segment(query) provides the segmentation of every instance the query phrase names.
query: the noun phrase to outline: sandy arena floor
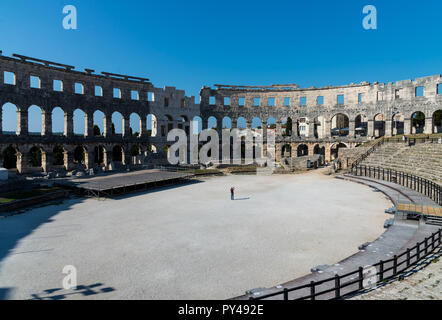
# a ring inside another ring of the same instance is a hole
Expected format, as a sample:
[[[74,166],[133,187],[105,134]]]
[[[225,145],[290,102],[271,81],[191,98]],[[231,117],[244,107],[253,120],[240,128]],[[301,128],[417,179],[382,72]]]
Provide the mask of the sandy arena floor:
[[[243,294],[248,289],[273,286],[308,273],[311,267],[322,264],[332,264],[356,252],[359,244],[376,239],[384,231],[383,224],[387,217],[383,210],[391,205],[384,195],[365,186],[332,178],[316,172],[299,175],[256,176],[232,176],[208,178],[200,183],[102,201],[91,199],[72,199],[59,204],[34,209],[20,215],[0,219],[0,299],[30,299],[34,298],[67,299],[223,299]],[[77,268],[78,290],[62,290],[63,268],[67,264]],[[237,200],[231,202],[228,190],[235,185]]]

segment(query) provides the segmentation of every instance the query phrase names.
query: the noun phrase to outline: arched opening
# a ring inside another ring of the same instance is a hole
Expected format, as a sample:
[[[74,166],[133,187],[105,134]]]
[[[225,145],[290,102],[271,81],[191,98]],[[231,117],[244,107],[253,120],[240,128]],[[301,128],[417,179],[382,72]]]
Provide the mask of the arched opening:
[[[273,117],[271,117],[267,119],[267,129],[277,130],[276,129],[276,119]]]
[[[65,131],[65,113],[61,107],[55,107],[52,111],[51,115],[52,125],[52,134],[55,135],[59,136],[63,136]]]
[[[140,120],[141,122],[140,117],[137,113],[132,113],[130,116],[130,135],[132,136],[136,136],[136,137],[140,136],[141,131],[140,129],[141,127]]]
[[[61,146],[55,146],[53,149],[53,156],[52,154],[53,160],[53,166],[62,166],[64,165],[64,161],[65,149]]]
[[[184,130],[187,136],[188,134],[189,136],[190,129],[190,125],[188,117],[184,115],[181,115],[180,118],[180,120],[178,124],[178,128]]]
[[[73,115],[73,125],[74,135],[81,136],[85,136],[85,129],[86,115],[84,111],[80,109],[75,109]]]
[[[237,124],[236,128],[243,129],[245,129],[247,126],[247,122],[246,118],[245,118],[241,116],[237,120]]]
[[[334,116],[333,117],[331,121],[331,135],[334,136],[347,136],[349,133],[349,119],[347,115],[340,113],[339,113]]]
[[[157,118],[155,115],[151,114],[150,113],[147,117],[146,126],[147,131],[147,135],[150,136],[154,137],[157,136]]]
[[[392,119],[392,124],[393,130],[392,135],[400,135],[404,134],[404,120],[405,122],[404,116],[398,113],[394,115]]]
[[[260,118],[256,117],[255,116],[252,120],[252,129],[262,129],[262,122]]]
[[[81,146],[77,146],[74,151],[74,163],[79,164],[83,164],[85,163],[86,153],[85,148]]]
[[[433,115],[433,133],[442,133],[442,110],[437,110]]]
[[[213,129],[212,128],[216,130],[217,128],[217,119],[214,117],[212,116],[208,118],[207,128],[209,129]]]
[[[130,149],[130,153],[132,160],[132,164],[136,165],[137,164],[141,164],[141,160],[139,156],[141,155],[141,148],[137,145],[133,145]]]
[[[314,154],[319,155],[325,156],[325,147],[320,147],[319,143],[318,145],[317,143],[314,147]]]
[[[356,116],[355,121],[355,135],[358,136],[365,136],[367,135],[368,127],[368,118],[364,115],[361,114],[361,115]]]
[[[225,129],[232,129],[232,122],[231,118],[227,117],[224,117],[222,121],[222,128]]]
[[[297,155],[298,157],[307,156],[308,154],[308,146],[305,144],[300,144],[299,146],[298,144],[297,151]]]
[[[35,105],[33,105],[28,108],[28,131],[29,135],[42,135],[42,111],[40,107]]]
[[[424,133],[425,121],[425,114],[419,111],[414,113],[413,114],[411,118],[412,132],[410,133],[414,134]]]
[[[309,122],[308,118],[300,118],[298,121],[298,132],[299,136],[306,137],[308,136],[309,130]]]
[[[93,122],[94,128],[93,130],[94,136],[104,136],[105,122],[105,115],[102,111],[98,110],[96,110],[93,115]]]
[[[118,112],[114,112],[112,115],[112,127],[111,125],[112,134],[115,134],[122,135],[123,119],[122,114]]]
[[[105,149],[104,147],[100,145],[101,146],[96,146],[94,149],[94,163],[100,165],[104,165],[104,161]]]
[[[348,146],[343,143],[337,143],[332,145],[330,150],[331,160],[333,160],[337,158],[339,154],[339,150],[343,148],[348,148],[346,147]]]
[[[17,158],[18,150],[13,147],[11,145],[6,148],[2,151],[3,162],[2,166],[6,169],[16,169],[17,167]]]
[[[41,148],[35,146],[30,149],[29,154],[28,163],[31,168],[41,168],[42,166],[42,152]]]
[[[291,150],[292,152],[291,145],[289,144],[284,144],[281,149],[281,157],[284,158],[291,158],[292,156],[292,154]]]
[[[283,119],[282,124],[283,136],[291,136],[293,132],[292,133],[293,126],[293,122],[291,118],[292,117],[288,117]]]
[[[15,104],[9,103],[7,103],[2,106],[2,118],[1,129],[3,134],[10,135],[16,135],[18,131],[17,128],[17,115],[18,109]]]
[[[384,114],[376,114],[374,118],[374,136],[376,137],[380,137],[385,135],[385,121],[386,119]]]
[[[150,136],[156,136],[157,130],[157,123],[155,115],[151,114],[148,114],[146,120],[146,125],[147,135]]]
[[[112,161],[115,162],[120,162],[120,164],[123,160],[123,151],[122,147],[117,145],[118,146],[114,146],[112,150]]]

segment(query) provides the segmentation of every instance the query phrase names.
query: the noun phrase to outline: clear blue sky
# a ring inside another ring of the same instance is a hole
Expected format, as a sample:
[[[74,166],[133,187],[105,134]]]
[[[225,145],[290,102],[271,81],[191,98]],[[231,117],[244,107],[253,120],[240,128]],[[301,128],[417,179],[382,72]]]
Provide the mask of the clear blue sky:
[[[321,1],[240,1],[164,1],[136,0],[116,1],[70,0],[31,1],[27,0],[0,0],[0,47],[6,55],[17,53],[74,65],[79,69],[85,68],[148,77],[156,87],[171,86],[186,90],[188,95],[197,95],[202,85],[225,84],[251,84],[297,83],[303,87],[347,84],[351,82],[370,81],[388,82],[442,73],[442,1],[420,0],[384,1],[359,0]],[[378,13],[378,30],[364,30],[362,26],[362,8],[368,4],[376,5]],[[78,30],[64,30],[62,8],[68,4],[75,5],[78,11]]]

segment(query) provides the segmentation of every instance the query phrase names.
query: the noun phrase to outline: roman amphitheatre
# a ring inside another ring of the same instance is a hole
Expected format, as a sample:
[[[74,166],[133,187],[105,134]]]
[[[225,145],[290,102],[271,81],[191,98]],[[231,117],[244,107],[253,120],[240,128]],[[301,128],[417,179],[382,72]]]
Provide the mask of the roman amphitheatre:
[[[439,75],[385,84],[364,82],[350,85],[302,88],[295,84],[280,84],[265,86],[223,85],[203,86],[198,100],[173,87],[156,88],[149,79],[87,69],[81,71],[70,65],[15,54],[10,57],[0,55],[0,104],[2,111],[0,138],[0,293],[0,299],[233,299],[242,300],[277,299],[442,299],[440,280],[427,275],[441,269],[442,183],[442,79]],[[221,152],[210,152],[211,161],[204,163],[171,165],[167,160],[173,143],[166,138],[172,129],[181,129],[189,135],[207,130],[221,134],[235,128],[248,129],[261,134],[263,142],[241,140],[240,165],[221,160]],[[64,266],[75,266],[79,284],[74,288],[63,288]],[[271,167],[262,165],[258,160],[270,154],[274,161]],[[253,145],[251,160],[245,157],[246,142]],[[236,197],[231,201],[229,190],[234,185]],[[274,144],[267,144],[270,135],[275,136]]]

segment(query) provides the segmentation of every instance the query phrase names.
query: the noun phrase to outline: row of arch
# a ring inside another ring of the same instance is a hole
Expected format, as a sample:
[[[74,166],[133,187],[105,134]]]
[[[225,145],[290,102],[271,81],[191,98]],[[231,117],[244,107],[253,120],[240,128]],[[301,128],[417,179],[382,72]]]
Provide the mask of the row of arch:
[[[180,127],[184,128],[184,123],[189,123],[189,118],[185,115],[176,116],[175,118],[167,114],[159,118],[154,114],[150,113],[143,119],[138,113],[134,112],[126,116],[117,111],[107,115],[102,111],[98,109],[91,115],[89,115],[80,108],[75,108],[71,116],[72,118],[72,131],[74,135],[88,135],[88,126],[93,125],[92,133],[94,136],[107,135],[106,129],[110,129],[112,134],[118,134],[134,136],[140,136],[143,132],[151,136],[157,136],[159,126],[165,132],[174,127]],[[67,135],[70,120],[68,114],[59,106],[52,108],[50,114],[46,114],[42,108],[36,105],[32,105],[24,110],[9,102],[1,106],[1,132],[4,134],[18,134],[21,130],[20,126],[26,127],[28,135],[42,135],[46,134],[61,135]],[[109,127],[107,124],[108,118],[110,118]],[[26,123],[21,123],[21,117]],[[49,125],[51,128],[44,128]],[[125,129],[129,130],[126,134]]]
[[[2,166],[7,169],[16,169],[20,172],[29,171],[47,171],[58,168],[69,170],[76,166],[84,169],[88,169],[98,166],[106,166],[111,162],[117,165],[123,164],[130,165],[142,164],[143,156],[146,152],[156,153],[158,149],[154,146],[149,146],[146,148],[135,144],[130,146],[117,145],[107,146],[104,145],[88,146],[79,145],[71,148],[67,148],[62,145],[48,146],[34,145],[28,148],[23,148],[13,145],[5,146],[0,152],[0,157]]]

